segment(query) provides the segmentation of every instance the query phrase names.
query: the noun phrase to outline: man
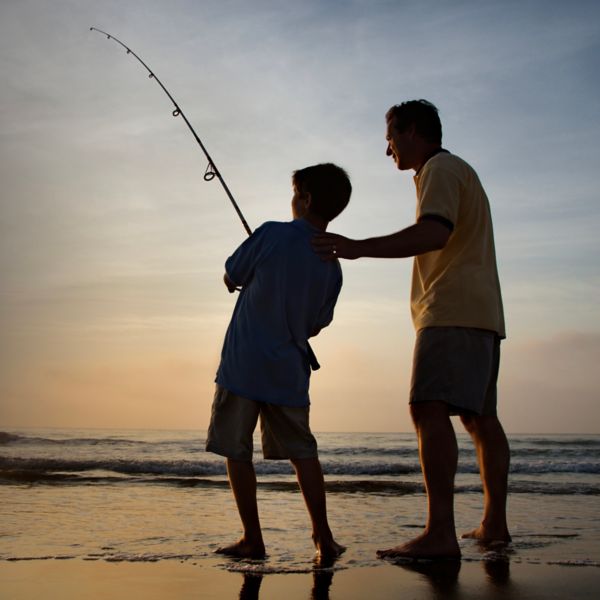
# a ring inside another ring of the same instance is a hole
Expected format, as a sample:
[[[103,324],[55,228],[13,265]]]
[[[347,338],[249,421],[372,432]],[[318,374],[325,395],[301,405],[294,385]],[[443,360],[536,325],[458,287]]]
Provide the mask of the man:
[[[410,408],[418,439],[420,460],[428,498],[428,517],[424,533],[405,543],[377,553],[379,557],[432,558],[459,558],[460,554],[454,526],[453,494],[458,455],[457,442],[450,415],[459,415],[476,447],[484,493],[484,512],[480,527],[462,536],[486,542],[510,542],[506,518],[507,481],[509,465],[509,446],[496,412],[496,383],[498,371],[500,339],[505,337],[503,310],[495,254],[492,224],[488,200],[475,171],[465,161],[441,148],[442,131],[437,108],[426,100],[414,100],[392,107],[387,114],[387,155],[391,156],[400,170],[414,169],[417,195],[417,217],[414,225],[393,234],[358,241],[332,234],[320,234],[313,239],[313,247],[324,259],[369,257],[398,258],[414,256],[411,309],[416,335],[410,398]]]

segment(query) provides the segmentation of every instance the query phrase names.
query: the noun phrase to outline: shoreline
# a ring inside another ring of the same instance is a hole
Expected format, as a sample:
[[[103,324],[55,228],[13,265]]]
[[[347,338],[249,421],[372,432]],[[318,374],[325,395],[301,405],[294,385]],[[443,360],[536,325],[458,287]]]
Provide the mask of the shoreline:
[[[429,599],[437,597],[477,598],[483,600],[495,598],[539,600],[574,598],[582,600],[596,598],[600,580],[600,568],[541,564],[511,563],[504,561],[444,561],[395,565],[383,562],[380,566],[319,570],[308,573],[275,573],[261,574],[252,568],[244,570],[244,563],[237,563],[242,569],[227,571],[222,560],[212,559],[195,562],[170,560],[148,563],[74,559],[48,559],[20,561],[0,561],[0,597],[21,600],[37,597],[66,600],[84,598],[91,600],[109,598],[113,600],[130,600],[134,593],[147,600],[179,599],[217,599],[230,598],[272,600],[284,598],[288,600],[312,598],[325,599],[362,599],[368,596],[374,600],[386,600],[405,596],[414,600]]]

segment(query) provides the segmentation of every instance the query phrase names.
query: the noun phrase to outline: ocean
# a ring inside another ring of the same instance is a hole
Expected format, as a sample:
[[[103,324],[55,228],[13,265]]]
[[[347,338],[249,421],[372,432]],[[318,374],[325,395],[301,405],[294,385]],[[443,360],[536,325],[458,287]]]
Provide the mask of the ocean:
[[[227,482],[224,459],[204,451],[205,431],[134,431],[32,429],[0,431],[0,561],[75,559],[111,561],[189,561],[194,564],[214,558],[214,549],[239,539],[241,531],[237,511]],[[505,549],[491,551],[470,540],[459,540],[464,560],[600,567],[600,435],[509,435],[512,462],[509,483],[509,526],[514,541]],[[316,433],[326,482],[329,520],[336,539],[349,548],[334,567],[340,569],[380,564],[375,550],[390,547],[417,535],[424,525],[426,506],[415,437],[413,433]],[[218,565],[224,569],[263,573],[311,572],[314,554],[309,519],[288,461],[265,461],[260,458],[260,442],[254,440],[259,506],[268,556],[265,561],[237,561],[221,557]],[[482,494],[473,447],[467,436],[459,434],[459,465],[456,480],[455,512],[458,533],[476,528],[481,517]]]

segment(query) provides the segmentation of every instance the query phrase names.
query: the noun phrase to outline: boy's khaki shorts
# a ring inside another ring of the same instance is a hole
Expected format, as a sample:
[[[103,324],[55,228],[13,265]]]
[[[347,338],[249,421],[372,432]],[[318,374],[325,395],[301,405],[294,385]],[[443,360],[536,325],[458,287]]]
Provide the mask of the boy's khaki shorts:
[[[418,330],[414,353],[410,400],[410,404],[432,401],[441,401],[448,404],[452,415],[496,415],[497,405],[497,381],[500,357],[500,339],[495,332],[481,329],[461,327],[429,327]]]
[[[253,433],[260,415],[263,455],[265,459],[304,459],[317,457],[317,443],[309,428],[309,407],[289,407],[253,401],[236,395],[217,384],[213,401],[211,418],[206,445],[206,450],[235,460],[248,461],[252,460],[253,448]]]

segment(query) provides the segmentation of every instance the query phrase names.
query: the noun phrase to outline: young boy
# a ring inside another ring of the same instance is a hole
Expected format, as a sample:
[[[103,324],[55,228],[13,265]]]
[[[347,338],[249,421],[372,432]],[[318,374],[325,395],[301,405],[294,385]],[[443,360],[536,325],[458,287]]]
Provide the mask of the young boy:
[[[320,559],[334,558],[346,550],[333,539],[327,520],[324,482],[315,439],[309,428],[309,406],[310,350],[307,340],[332,321],[334,307],[343,281],[338,261],[324,262],[312,251],[310,240],[315,233],[325,231],[329,222],[345,209],[351,194],[351,185],[345,170],[328,162],[293,172],[292,222],[267,222],[257,229],[226,262],[224,280],[229,292],[241,289],[226,335],[216,379],[216,389],[206,447],[208,451],[227,457],[228,476],[243,525],[243,537],[237,542],[216,551],[229,556],[248,558],[263,558],[265,553],[256,500],[256,477],[252,461],[253,433],[260,416],[263,454],[265,459],[289,459],[294,467],[312,522],[314,542]]]

